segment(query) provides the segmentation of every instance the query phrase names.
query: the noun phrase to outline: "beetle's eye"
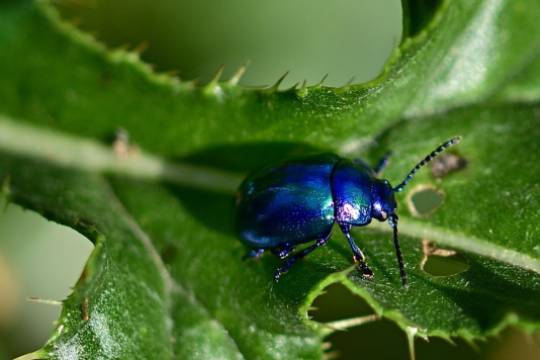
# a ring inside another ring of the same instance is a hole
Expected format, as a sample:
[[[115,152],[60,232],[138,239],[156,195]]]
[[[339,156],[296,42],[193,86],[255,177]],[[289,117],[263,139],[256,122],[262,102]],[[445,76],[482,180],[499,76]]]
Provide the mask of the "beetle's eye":
[[[388,215],[385,211],[381,210],[380,213],[383,220],[386,220],[388,216]]]

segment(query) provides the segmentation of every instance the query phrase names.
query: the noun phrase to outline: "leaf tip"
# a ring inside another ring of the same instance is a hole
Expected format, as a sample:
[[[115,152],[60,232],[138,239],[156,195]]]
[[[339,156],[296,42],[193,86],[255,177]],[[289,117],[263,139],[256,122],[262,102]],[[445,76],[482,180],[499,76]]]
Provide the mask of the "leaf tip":
[[[271,92],[277,92],[279,88],[279,87],[287,76],[288,76],[289,72],[288,69],[283,75],[279,77],[277,81],[271,86],[267,89]]]
[[[212,96],[218,99],[218,100],[222,100],[223,98],[224,92],[220,82],[224,69],[224,65],[221,65],[216,72],[212,79],[203,89],[203,93],[207,95]]]
[[[352,76],[343,86],[343,87],[347,87],[351,86],[355,79],[355,76]]]
[[[323,84],[326,80],[328,78],[329,74],[327,74],[329,73],[325,74],[319,82],[320,83],[318,83],[314,86],[315,88],[319,88],[323,86]]]
[[[218,84],[222,76],[225,66],[224,64],[223,64],[219,66],[213,77],[207,86],[213,84]]]
[[[242,65],[241,65],[231,77],[228,82],[230,86],[231,85],[237,85],[245,73],[250,62],[248,61],[247,61]]]

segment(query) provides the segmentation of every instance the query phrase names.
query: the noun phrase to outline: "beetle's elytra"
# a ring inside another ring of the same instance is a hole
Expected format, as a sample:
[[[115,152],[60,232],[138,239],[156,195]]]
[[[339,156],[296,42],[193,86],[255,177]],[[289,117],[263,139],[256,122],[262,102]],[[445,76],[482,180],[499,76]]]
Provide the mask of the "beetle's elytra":
[[[398,239],[398,219],[394,194],[401,191],[413,177],[417,171],[447,148],[459,142],[461,137],[455,137],[443,143],[416,165],[398,186],[392,187],[388,181],[377,178],[387,163],[388,154],[373,168],[360,160],[349,160],[333,154],[318,155],[296,160],[290,160],[275,166],[268,167],[247,177],[241,185],[237,194],[237,224],[242,240],[251,248],[244,258],[259,258],[267,249],[284,261],[282,266],[277,269],[274,276],[276,281],[289,270],[294,263],[317,248],[326,244],[329,239],[333,225],[337,223],[348,241],[353,254],[353,259],[365,277],[372,277],[373,273],[366,263],[364,255],[349,233],[352,226],[366,226],[374,218],[380,221],[387,221],[393,230],[393,238],[403,286],[407,287],[407,279]],[[313,244],[293,254],[295,246],[313,240]]]

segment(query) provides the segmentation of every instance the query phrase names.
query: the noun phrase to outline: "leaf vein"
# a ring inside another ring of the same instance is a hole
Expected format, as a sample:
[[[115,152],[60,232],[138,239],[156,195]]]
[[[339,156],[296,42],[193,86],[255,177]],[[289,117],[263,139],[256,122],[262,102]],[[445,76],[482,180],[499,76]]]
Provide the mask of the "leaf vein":
[[[162,259],[149,236],[138,224],[119,199],[110,183],[105,181],[112,200],[124,222],[133,234],[142,244],[148,252],[159,273],[164,285],[164,300],[167,312],[167,321],[166,323],[171,351],[174,359],[174,347],[172,343],[173,336],[172,329],[174,322],[172,315],[173,307],[172,297],[174,293],[181,294],[193,303],[201,308],[209,318],[213,319],[220,327],[232,342],[241,358],[245,358],[236,339],[232,335],[223,322],[219,321],[202,302],[198,300],[193,292],[187,292],[184,287],[179,284],[172,276]]]

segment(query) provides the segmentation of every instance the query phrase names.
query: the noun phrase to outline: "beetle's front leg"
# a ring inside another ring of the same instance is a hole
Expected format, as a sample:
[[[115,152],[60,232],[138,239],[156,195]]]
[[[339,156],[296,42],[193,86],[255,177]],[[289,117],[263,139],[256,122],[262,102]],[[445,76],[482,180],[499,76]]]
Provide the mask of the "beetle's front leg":
[[[364,277],[368,277],[369,278],[373,277],[373,272],[368,266],[365,261],[365,257],[363,253],[357,245],[353,239],[350,234],[351,225],[347,224],[340,224],[340,227],[343,233],[346,237],[353,253],[353,259],[358,265]]]

